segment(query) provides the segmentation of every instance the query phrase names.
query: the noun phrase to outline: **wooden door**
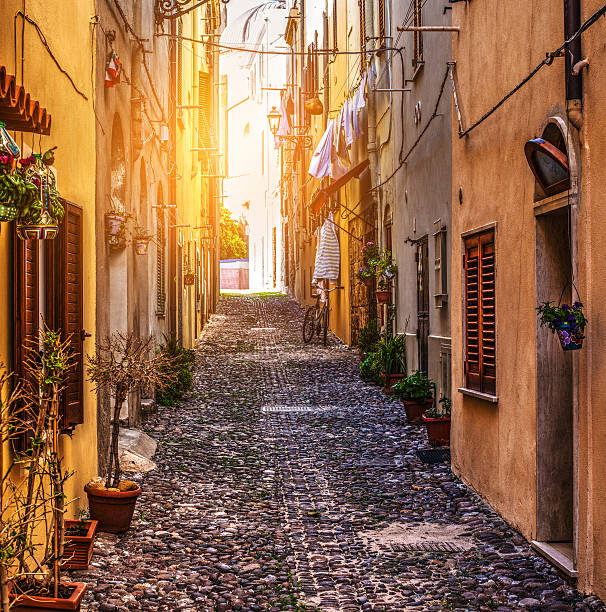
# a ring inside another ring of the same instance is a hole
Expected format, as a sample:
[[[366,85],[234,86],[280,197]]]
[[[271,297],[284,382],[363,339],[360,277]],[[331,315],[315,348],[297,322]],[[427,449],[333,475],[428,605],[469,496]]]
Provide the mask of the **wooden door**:
[[[417,244],[416,258],[417,268],[417,327],[418,367],[422,372],[428,373],[428,349],[429,327],[429,281],[428,258],[428,237],[424,236]]]

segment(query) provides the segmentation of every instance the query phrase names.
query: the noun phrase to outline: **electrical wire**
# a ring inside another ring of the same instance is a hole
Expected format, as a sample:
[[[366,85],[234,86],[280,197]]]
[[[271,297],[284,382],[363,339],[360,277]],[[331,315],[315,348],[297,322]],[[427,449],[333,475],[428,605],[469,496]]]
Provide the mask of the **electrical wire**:
[[[31,18],[21,11],[17,11],[15,15],[14,24],[16,29],[16,21],[19,16],[26,22],[33,26],[43,46],[53,61],[60,72],[64,74],[77,94],[87,101],[88,101],[88,97],[78,88],[70,75],[62,66],[50,47],[44,34],[38,24]]]
[[[468,128],[464,130],[459,130],[459,138],[463,138],[487,119],[502,106],[509,99],[536,75],[543,67],[552,65],[554,60],[567,50],[571,43],[583,33],[598,21],[598,19],[606,14],[606,3],[586,20],[576,32],[558,48],[551,52],[546,53],[545,59],[541,62],[523,79],[497,103]]]

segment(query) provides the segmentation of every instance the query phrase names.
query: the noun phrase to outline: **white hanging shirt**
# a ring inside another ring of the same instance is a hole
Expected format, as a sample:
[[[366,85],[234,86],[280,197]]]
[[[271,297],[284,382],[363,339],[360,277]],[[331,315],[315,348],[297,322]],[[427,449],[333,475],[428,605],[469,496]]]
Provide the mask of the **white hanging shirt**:
[[[327,128],[318,145],[312,157],[308,172],[313,177],[320,179],[330,175],[331,169],[331,153],[333,142],[333,125],[334,121],[332,119],[328,121]]]
[[[337,228],[334,224],[333,214],[331,212],[328,217],[324,222],[321,229],[316,255],[315,265],[313,279],[313,283],[320,279],[328,279],[335,280],[339,278],[340,260],[340,252]]]

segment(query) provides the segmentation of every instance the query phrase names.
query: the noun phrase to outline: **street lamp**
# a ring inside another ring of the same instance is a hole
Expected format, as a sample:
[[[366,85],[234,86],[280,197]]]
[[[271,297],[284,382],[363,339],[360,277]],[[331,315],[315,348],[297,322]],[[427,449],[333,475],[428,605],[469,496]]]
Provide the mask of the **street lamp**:
[[[305,148],[311,148],[312,144],[312,139],[310,135],[303,133],[305,132],[291,135],[278,135],[278,131],[280,126],[281,114],[274,105],[267,116],[270,130],[273,136],[276,137],[280,140],[280,144],[284,141],[292,143],[297,146],[301,146]],[[302,131],[307,128],[294,126],[294,129],[300,130]]]
[[[281,114],[274,105],[271,110],[267,116],[271,133],[276,136],[278,131],[281,117]]]

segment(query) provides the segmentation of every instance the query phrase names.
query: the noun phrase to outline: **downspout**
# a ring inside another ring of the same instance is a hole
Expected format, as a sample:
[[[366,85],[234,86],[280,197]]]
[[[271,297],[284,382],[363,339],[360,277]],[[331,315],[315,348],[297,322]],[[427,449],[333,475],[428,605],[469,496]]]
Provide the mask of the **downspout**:
[[[369,88],[367,106],[368,128],[368,138],[367,147],[371,180],[372,185],[378,184],[377,180],[378,174],[378,152],[376,138],[376,103],[375,94]],[[374,35],[374,12],[375,8],[373,0],[365,0],[366,32]],[[374,189],[370,194],[371,205],[375,207],[375,211],[377,216],[377,228],[380,227],[379,213],[377,203],[377,199]]]
[[[170,149],[172,167],[168,178],[169,182],[169,204],[177,205],[176,165],[177,161],[176,149],[177,129],[176,107],[177,85],[176,28],[175,20],[171,20],[170,25],[169,60],[170,64],[169,79],[170,129]],[[169,305],[168,330],[170,334],[177,335],[177,284],[176,257],[177,252],[176,245],[176,229],[169,227],[168,232],[168,293]],[[178,208],[169,209],[169,226],[177,224]]]
[[[568,118],[571,124],[579,130],[583,127],[583,112],[582,101],[583,97],[582,76],[580,70],[577,75],[573,73],[573,69],[582,59],[582,46],[581,37],[579,34],[569,46],[565,52],[565,75],[567,110]],[[564,18],[565,40],[569,39],[581,28],[581,0],[564,0]]]

